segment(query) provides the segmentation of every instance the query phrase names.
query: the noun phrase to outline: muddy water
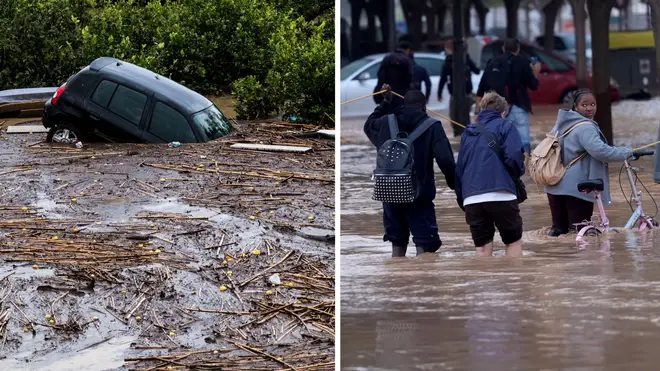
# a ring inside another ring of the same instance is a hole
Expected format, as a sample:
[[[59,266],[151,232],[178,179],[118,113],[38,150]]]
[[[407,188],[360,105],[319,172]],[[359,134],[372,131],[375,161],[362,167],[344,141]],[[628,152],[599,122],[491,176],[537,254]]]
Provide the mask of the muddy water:
[[[414,259],[414,247],[410,247],[407,260],[391,260],[389,246],[383,242],[380,205],[371,200],[369,174],[375,162],[374,150],[361,132],[361,121],[342,121],[341,190],[342,204],[341,285],[341,364],[343,370],[622,370],[655,370],[660,359],[657,349],[660,344],[660,234],[615,233],[590,240],[586,248],[577,248],[573,237],[550,239],[545,234],[551,223],[547,199],[527,180],[530,199],[520,206],[524,221],[525,256],[517,261],[502,257],[502,244],[496,236],[496,257],[476,260],[463,214],[441,175],[436,177],[438,190],[435,205],[443,246],[439,254]],[[656,138],[658,125],[653,108],[658,102],[625,102],[614,106],[616,144],[634,146],[648,143]],[[631,213],[618,184],[619,163],[610,166],[613,203],[607,210],[612,225],[622,227]],[[532,119],[532,134],[537,143],[554,122],[557,107],[538,108]],[[641,178],[656,199],[660,200],[660,187],[652,182],[653,159],[637,161]],[[654,203],[645,195],[646,211],[652,215],[657,212]],[[451,140],[456,151],[457,138]]]

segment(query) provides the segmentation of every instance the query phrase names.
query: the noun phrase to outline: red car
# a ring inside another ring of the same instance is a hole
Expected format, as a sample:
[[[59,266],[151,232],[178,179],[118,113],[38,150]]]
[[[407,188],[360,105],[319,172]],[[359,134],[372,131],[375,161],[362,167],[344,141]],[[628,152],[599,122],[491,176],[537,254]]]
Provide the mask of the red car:
[[[521,42],[521,55],[528,57],[535,56],[543,66],[539,78],[539,88],[535,91],[529,90],[529,95],[533,105],[550,104],[557,104],[559,103],[568,104],[572,103],[574,94],[577,90],[576,72],[574,63],[559,55],[553,52],[548,52],[532,44]],[[504,40],[496,40],[485,46],[482,50],[480,61],[482,70],[485,68],[488,62],[493,56],[501,53]],[[617,82],[610,78],[610,97],[613,102],[621,100],[621,96]],[[588,79],[589,88],[592,88],[592,78],[589,74]]]

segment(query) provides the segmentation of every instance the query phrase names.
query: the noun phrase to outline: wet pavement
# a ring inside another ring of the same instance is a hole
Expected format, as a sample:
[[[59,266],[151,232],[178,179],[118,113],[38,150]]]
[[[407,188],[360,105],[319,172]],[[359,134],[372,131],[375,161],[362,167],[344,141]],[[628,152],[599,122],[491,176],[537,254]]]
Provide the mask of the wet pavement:
[[[40,145],[46,134],[11,135],[0,131],[0,370],[97,371],[123,369],[220,369],[226,370],[300,368],[313,365],[320,370],[334,369],[334,194],[334,154],[332,140],[304,140],[315,149],[307,154],[269,153],[229,149],[230,141],[297,142],[301,127],[287,124],[242,122],[225,141],[169,148],[165,145],[85,143],[83,150],[66,145]]]
[[[660,342],[660,233],[621,232],[590,238],[586,247],[578,248],[573,236],[552,239],[545,236],[551,222],[545,194],[526,178],[529,199],[521,205],[524,228],[525,253],[523,259],[509,259],[503,256],[503,245],[496,235],[495,258],[476,259],[467,224],[441,174],[436,176],[438,194],[435,203],[443,246],[438,254],[415,258],[412,243],[406,259],[391,260],[389,246],[382,241],[382,215],[379,204],[371,200],[370,173],[375,162],[375,151],[362,133],[362,121],[345,119],[342,123],[341,172],[341,370],[361,371],[408,370],[656,370],[660,355],[656,350]],[[657,100],[649,102],[623,102],[613,106],[615,145],[638,146],[654,141],[658,131]],[[631,213],[619,187],[619,164],[611,164],[610,169],[613,205],[606,209],[612,226],[622,227]],[[539,107],[531,118],[534,147],[554,123],[558,107]],[[653,160],[644,158],[634,164],[640,168],[640,177],[656,200],[660,200],[660,186],[652,182]],[[651,215],[658,213],[654,202],[644,193],[644,209]],[[457,138],[452,138],[452,146],[457,150]],[[629,186],[625,182],[623,188],[628,194]]]

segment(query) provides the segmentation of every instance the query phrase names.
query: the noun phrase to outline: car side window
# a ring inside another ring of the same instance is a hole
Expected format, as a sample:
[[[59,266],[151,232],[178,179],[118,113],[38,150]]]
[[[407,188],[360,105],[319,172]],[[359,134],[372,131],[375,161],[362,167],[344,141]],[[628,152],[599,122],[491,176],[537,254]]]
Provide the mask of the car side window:
[[[554,49],[560,51],[567,50],[567,47],[562,38],[555,36],[554,45]]]
[[[358,80],[361,75],[365,73],[365,72],[369,74],[369,79],[376,79],[378,78],[377,74],[380,67],[381,62],[377,62],[372,65],[359,74],[355,77],[355,80]]]
[[[113,82],[107,80],[103,80],[97,87],[94,92],[91,98],[92,102],[96,103],[103,107],[107,107],[117,87],[117,84]]]
[[[430,76],[440,76],[441,72],[443,66],[445,61],[441,59],[437,58],[417,57],[415,59],[415,63],[426,69],[426,70]]]
[[[492,58],[498,54],[499,53],[496,53],[497,48],[501,49],[502,45],[499,43],[492,43],[483,47],[481,55],[480,64],[480,69],[485,70],[488,63]]]
[[[119,85],[108,107],[109,110],[130,122],[138,126],[139,124],[147,102],[147,96],[129,88]]]
[[[553,72],[566,72],[571,70],[571,67],[564,62],[544,52],[540,51],[536,51],[536,54],[540,62],[544,64]]]
[[[148,128],[148,132],[161,139],[167,142],[177,141],[185,143],[192,143],[197,142],[197,140],[188,121],[181,113],[161,102],[157,102]]]

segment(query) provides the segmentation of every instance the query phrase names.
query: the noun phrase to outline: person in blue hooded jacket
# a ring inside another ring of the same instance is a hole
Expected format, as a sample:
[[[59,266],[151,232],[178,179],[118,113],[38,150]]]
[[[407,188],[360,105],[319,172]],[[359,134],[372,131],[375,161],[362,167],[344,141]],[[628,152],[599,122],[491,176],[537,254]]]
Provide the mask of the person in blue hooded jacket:
[[[506,256],[518,257],[522,255],[522,242],[523,224],[520,212],[514,179],[519,179],[524,173],[524,149],[518,132],[513,123],[505,117],[508,104],[503,97],[494,92],[489,92],[482,97],[480,104],[480,112],[477,118],[478,124],[470,124],[461,136],[460,151],[458,156],[455,174],[455,189],[459,206],[465,211],[466,221],[470,228],[477,256],[492,256],[495,227],[498,231],[506,248]],[[493,148],[489,147],[489,140],[484,137],[481,130],[488,131],[501,149],[501,157]]]

